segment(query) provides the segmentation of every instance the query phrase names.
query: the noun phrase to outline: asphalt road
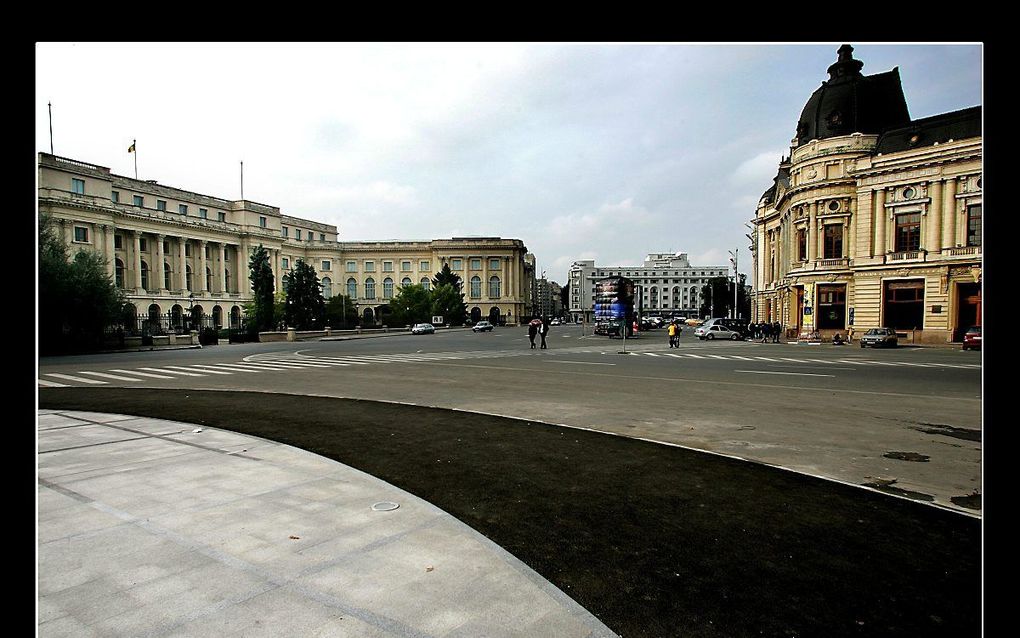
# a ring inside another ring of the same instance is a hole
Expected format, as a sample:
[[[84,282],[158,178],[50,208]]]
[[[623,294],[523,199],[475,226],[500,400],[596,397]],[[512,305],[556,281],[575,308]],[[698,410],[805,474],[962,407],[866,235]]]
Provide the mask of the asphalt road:
[[[562,326],[551,329],[548,350],[530,350],[525,328],[499,328],[488,334],[455,329],[430,335],[258,344],[225,344],[196,349],[42,358],[39,363],[40,393],[49,385],[243,390],[392,401],[525,418],[680,445],[756,461],[883,491],[971,514],[980,514],[982,394],[981,354],[952,348],[861,349],[857,346],[766,344],[746,342],[700,342],[685,328],[679,349],[668,349],[664,330],[653,331],[628,341],[583,335],[579,326]]]

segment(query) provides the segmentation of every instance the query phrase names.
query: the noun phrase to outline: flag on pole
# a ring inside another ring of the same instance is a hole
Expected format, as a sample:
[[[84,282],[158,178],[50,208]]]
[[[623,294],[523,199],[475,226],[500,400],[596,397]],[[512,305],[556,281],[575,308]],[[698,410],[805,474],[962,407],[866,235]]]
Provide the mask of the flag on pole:
[[[135,152],[135,142],[133,142],[131,146],[128,148],[128,152],[130,153]]]

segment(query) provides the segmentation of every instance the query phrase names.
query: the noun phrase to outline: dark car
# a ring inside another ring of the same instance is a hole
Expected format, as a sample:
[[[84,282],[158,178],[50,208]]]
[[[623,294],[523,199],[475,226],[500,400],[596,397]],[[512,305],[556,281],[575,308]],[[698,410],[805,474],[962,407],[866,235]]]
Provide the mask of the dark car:
[[[898,336],[894,329],[885,327],[881,328],[874,328],[870,329],[859,339],[860,347],[864,348],[868,346],[875,347],[896,347],[898,344]]]
[[[964,335],[962,347],[963,350],[974,349],[980,350],[982,341],[982,331],[981,326],[975,326],[969,328]]]

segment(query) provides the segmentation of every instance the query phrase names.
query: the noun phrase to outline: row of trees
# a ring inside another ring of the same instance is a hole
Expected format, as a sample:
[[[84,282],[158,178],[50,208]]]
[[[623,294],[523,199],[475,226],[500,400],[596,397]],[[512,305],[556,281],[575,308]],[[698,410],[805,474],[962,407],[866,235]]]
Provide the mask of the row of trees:
[[[728,317],[733,306],[734,298],[734,285],[731,279],[727,277],[713,277],[702,287],[701,296],[702,303],[699,309],[700,316],[717,317]],[[750,318],[750,287],[746,285],[746,274],[740,273],[739,278],[739,285],[737,291],[737,312],[736,317]]]
[[[260,244],[251,254],[249,262],[253,299],[246,307],[249,331],[277,330],[281,324],[301,330],[321,329],[327,325],[340,329],[357,325],[360,321],[354,301],[344,295],[336,295],[327,301],[323,298],[321,283],[314,268],[303,261],[297,261],[292,271],[283,277],[283,291],[276,292],[268,251]],[[455,325],[463,324],[467,317],[461,278],[445,266],[432,280],[430,288],[415,284],[401,287],[389,303],[380,309],[388,324],[398,326],[429,322],[433,316],[443,316],[445,322]]]

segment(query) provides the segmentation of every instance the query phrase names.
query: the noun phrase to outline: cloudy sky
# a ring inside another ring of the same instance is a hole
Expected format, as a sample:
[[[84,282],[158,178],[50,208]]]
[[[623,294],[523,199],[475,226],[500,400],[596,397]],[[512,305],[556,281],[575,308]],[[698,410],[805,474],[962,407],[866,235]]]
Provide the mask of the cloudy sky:
[[[115,173],[133,177],[135,157],[126,150],[137,139],[138,178],[228,199],[240,198],[240,162],[244,162],[244,198],[279,207],[284,214],[337,225],[341,240],[420,240],[479,235],[522,239],[548,277],[563,284],[571,261],[594,258],[599,266],[639,265],[648,252],[686,252],[694,265],[727,265],[730,250],[738,249],[740,272],[751,270],[745,226],[788,150],[803,104],[825,79],[841,42],[814,44],[735,44],[295,43],[38,43],[36,49],[36,150],[50,152],[48,103],[52,103],[53,150],[55,154],[108,167]],[[852,44],[866,76],[899,67],[910,116],[918,118],[982,104],[982,47],[978,44]]]

